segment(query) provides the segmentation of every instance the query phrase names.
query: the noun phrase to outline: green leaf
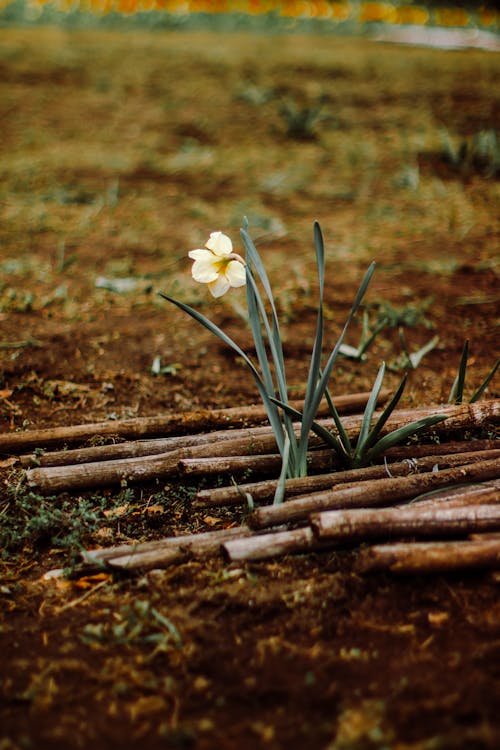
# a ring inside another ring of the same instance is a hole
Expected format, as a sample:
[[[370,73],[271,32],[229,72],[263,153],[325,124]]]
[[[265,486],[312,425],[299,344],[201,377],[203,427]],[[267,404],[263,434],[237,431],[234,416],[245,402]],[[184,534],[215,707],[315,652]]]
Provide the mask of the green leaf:
[[[363,465],[367,465],[375,460],[378,456],[382,454],[390,448],[402,442],[412,435],[421,430],[432,426],[447,419],[447,415],[439,414],[433,416],[422,418],[400,428],[390,433],[379,440],[369,452],[365,456]]]
[[[307,441],[302,439],[302,435],[307,435],[311,429],[311,425],[325,391],[335,362],[341,345],[346,332],[362,300],[375,269],[375,263],[372,262],[362,281],[350,311],[349,315],[339,338],[326,363],[309,405],[308,413],[304,417],[301,432],[301,439],[299,445],[299,451],[304,452],[307,450]],[[302,457],[299,453],[299,463]]]
[[[326,445],[334,450],[343,464],[350,463],[350,455],[345,451],[344,447],[335,435],[322,425],[313,420],[311,427],[311,431],[313,432],[324,441]],[[279,399],[272,398],[271,400],[299,421],[302,421],[303,417],[302,413],[293,407],[278,400]]]
[[[376,423],[369,434],[365,442],[364,449],[365,453],[373,446],[387,421],[399,402],[405,388],[407,380],[407,374],[405,374],[400,383],[396,391],[390,402],[385,407]]]
[[[422,347],[418,351],[408,354],[408,359],[412,369],[417,369],[420,363],[424,356],[432,350],[438,344],[439,340],[439,336],[436,335]]]
[[[475,392],[471,398],[469,403],[473,403],[479,399],[495,375],[497,370],[500,365],[500,357],[495,364],[486,378],[481,385]]]
[[[314,403],[315,391],[321,372],[321,362],[323,343],[324,317],[323,308],[325,260],[324,249],[324,244],[320,226],[318,222],[314,223],[314,236],[317,266],[319,285],[319,299],[317,316],[316,329],[309,369],[304,404],[304,419],[306,424],[310,424],[315,417],[318,407],[314,408]],[[306,449],[307,451],[308,432],[310,432],[301,426],[301,431],[299,445],[306,443]],[[301,451],[299,461],[300,459],[305,463],[306,458],[306,451]]]
[[[453,400],[456,405],[463,403],[463,397],[465,382],[468,357],[469,341],[466,340],[463,347],[458,372],[451,389],[448,401],[450,404]]]
[[[284,444],[283,439],[283,427],[278,412],[269,397],[264,383],[258,371],[253,363],[246,353],[228,336],[215,324],[196,310],[188,305],[169,296],[164,293],[160,292],[160,296],[170,302],[189,315],[196,321],[200,323],[236,352],[241,357],[250,370],[253,376],[270,422],[280,453],[282,453]]]
[[[355,453],[354,459],[355,464],[365,452],[365,445],[369,436],[371,423],[378,399],[385,372],[385,363],[382,363],[381,367],[380,367],[366,406],[363,417]]]
[[[282,456],[282,464],[280,474],[275,492],[273,504],[279,504],[283,503],[285,491],[287,474],[287,469],[291,442],[288,434],[285,437],[284,448]]]

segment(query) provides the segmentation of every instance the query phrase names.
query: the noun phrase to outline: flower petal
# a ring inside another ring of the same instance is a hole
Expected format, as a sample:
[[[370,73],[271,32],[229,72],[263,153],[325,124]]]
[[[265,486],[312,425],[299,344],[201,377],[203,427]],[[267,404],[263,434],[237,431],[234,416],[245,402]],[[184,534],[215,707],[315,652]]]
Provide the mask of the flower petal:
[[[219,231],[211,233],[209,239],[206,244],[206,247],[218,256],[223,256],[231,254],[233,249],[232,242],[228,236]]]
[[[213,257],[213,253],[210,251],[206,249],[196,249],[188,252],[188,257],[194,260],[202,259],[204,258]]]
[[[202,283],[209,283],[215,281],[219,275],[217,267],[213,261],[213,256],[210,258],[201,258],[194,261],[192,268],[192,276],[195,281]]]
[[[240,287],[246,284],[246,271],[244,267],[241,262],[235,260],[231,260],[228,264],[225,270],[225,275],[231,287]]]
[[[216,298],[220,297],[227,292],[230,287],[230,283],[224,274],[220,274],[217,279],[209,283],[208,287],[212,295]]]

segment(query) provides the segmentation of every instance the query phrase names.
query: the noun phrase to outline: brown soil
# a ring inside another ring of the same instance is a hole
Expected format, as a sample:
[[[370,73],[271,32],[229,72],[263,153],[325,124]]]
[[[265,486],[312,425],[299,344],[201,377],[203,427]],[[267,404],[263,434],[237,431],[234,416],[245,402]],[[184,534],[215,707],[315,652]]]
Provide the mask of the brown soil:
[[[373,323],[383,303],[397,309],[411,352],[438,333],[439,343],[409,380],[406,406],[446,401],[466,337],[472,346],[466,392],[480,384],[497,356],[499,189],[494,174],[476,160],[455,168],[442,155],[441,133],[446,129],[454,146],[499,122],[498,56],[477,51],[445,52],[393,47],[330,37],[80,32],[3,29],[1,41],[0,331],[1,345],[0,417],[3,431],[256,402],[255,388],[240,362],[211,336],[156,295],[162,289],[202,309],[249,349],[251,338],[238,312],[245,294],[236,289],[216,303],[190,279],[186,251],[203,245],[210,231],[222,228],[238,244],[238,229],[245,214],[272,278],[285,327],[289,377],[297,396],[303,391],[314,325],[315,297],[312,221],[319,219],[328,245],[327,311],[333,344],[365,268],[373,258],[379,266],[365,303]],[[41,579],[46,570],[72,564],[79,548],[219,528],[241,521],[240,511],[190,512],[191,488],[176,483],[44,501],[25,492],[18,469],[3,456],[1,512],[6,539],[2,562],[0,750],[89,747],[326,749],[405,748],[499,748],[500,611],[497,579],[490,573],[398,578],[380,574],[362,577],[354,572],[355,551],[337,551],[239,567],[217,560],[187,563],[129,581],[100,576],[81,580]],[[334,392],[363,390],[370,386],[382,358],[395,365],[401,353],[397,327],[380,334],[365,363],[343,360],[335,371]],[[313,108],[321,98],[321,121],[303,133],[288,134],[280,102]],[[136,279],[135,291],[121,294],[96,287],[97,277]],[[157,356],[167,371],[155,377],[150,367]],[[358,343],[359,324],[347,336],[350,344]],[[401,373],[391,371],[386,384],[395,386]],[[173,634],[158,614],[176,626]]]

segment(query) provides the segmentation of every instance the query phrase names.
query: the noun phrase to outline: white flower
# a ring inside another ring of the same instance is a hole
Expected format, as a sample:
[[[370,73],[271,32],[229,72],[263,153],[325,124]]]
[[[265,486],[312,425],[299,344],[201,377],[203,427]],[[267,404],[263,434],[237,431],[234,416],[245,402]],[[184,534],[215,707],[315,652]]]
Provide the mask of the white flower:
[[[211,294],[215,297],[220,297],[231,287],[239,287],[246,284],[246,274],[244,261],[241,257],[233,252],[232,243],[229,237],[221,232],[212,232],[204,249],[196,249],[189,252],[189,257],[194,260],[192,268],[192,276],[195,281],[207,284]]]

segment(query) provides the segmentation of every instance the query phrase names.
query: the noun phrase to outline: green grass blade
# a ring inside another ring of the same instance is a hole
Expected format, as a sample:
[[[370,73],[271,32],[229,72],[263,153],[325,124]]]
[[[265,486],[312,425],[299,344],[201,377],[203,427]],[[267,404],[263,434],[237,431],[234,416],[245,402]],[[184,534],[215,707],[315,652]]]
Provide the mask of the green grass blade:
[[[256,352],[264,383],[268,393],[275,396],[275,387],[268,359],[268,354],[264,338],[262,334],[261,321],[257,296],[258,292],[255,288],[255,285],[251,283],[252,275],[251,268],[247,267],[247,297],[248,317]]]
[[[439,336],[436,335],[417,351],[408,354],[408,359],[412,369],[417,369],[420,363],[424,356],[437,346],[439,342]]]
[[[251,265],[247,265],[247,295],[249,318],[257,354],[267,391],[270,396],[277,395],[269,363],[267,350],[261,327],[261,321],[266,333],[268,344],[274,364],[278,391],[281,400],[288,403],[288,396],[281,344],[276,348],[260,293],[253,276]],[[294,477],[299,471],[297,464],[297,442],[294,430],[288,414],[284,413],[282,422],[290,441],[289,458],[290,472]]]

